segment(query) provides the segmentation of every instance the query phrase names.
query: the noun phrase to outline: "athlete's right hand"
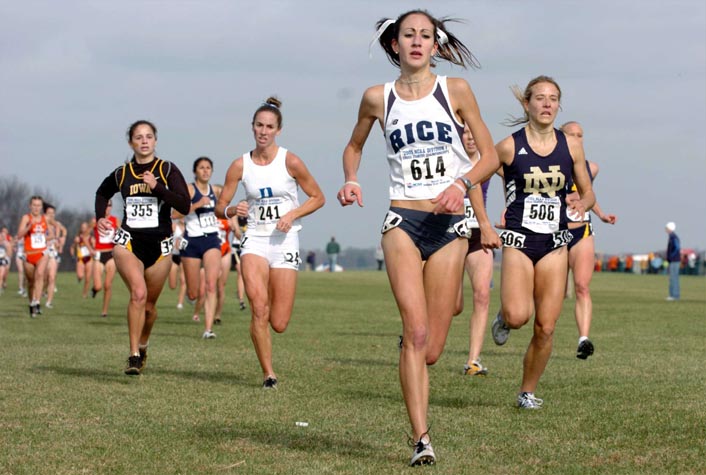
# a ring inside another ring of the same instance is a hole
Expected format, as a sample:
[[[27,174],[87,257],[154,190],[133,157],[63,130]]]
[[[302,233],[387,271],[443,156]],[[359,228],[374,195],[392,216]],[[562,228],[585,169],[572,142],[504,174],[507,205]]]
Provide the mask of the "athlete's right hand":
[[[363,207],[362,190],[361,186],[353,182],[348,182],[342,186],[337,195],[337,199],[341,206],[347,206],[356,203],[361,207]]]

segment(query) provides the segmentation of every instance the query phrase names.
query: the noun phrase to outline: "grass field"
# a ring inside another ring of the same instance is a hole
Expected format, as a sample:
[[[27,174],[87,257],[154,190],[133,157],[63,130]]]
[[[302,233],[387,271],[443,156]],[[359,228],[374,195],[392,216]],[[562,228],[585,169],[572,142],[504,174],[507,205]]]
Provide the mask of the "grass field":
[[[594,318],[592,333],[597,352],[585,362],[574,357],[577,339],[572,300],[567,300],[557,330],[553,355],[536,393],[546,401],[541,411],[518,411],[514,406],[521,373],[521,360],[530,337],[530,326],[512,332],[507,345],[497,348],[487,334],[483,360],[490,370],[488,377],[465,377],[460,373],[467,354],[470,292],[466,293],[467,309],[454,321],[443,357],[430,371],[431,389],[430,411],[431,434],[438,459],[436,467],[406,468],[412,450],[406,445],[408,425],[399,387],[397,338],[401,324],[384,272],[302,273],[292,323],[285,334],[274,336],[275,367],[281,380],[277,391],[262,391],[260,370],[248,335],[249,313],[239,311],[232,297],[216,340],[201,340],[202,326],[191,321],[190,310],[176,310],[176,293],[166,288],[159,303],[160,315],[151,339],[149,366],[141,377],[123,375],[128,346],[125,313],[127,293],[118,280],[109,318],[101,320],[99,298],[82,300],[73,274],[60,274],[55,306],[36,319],[28,318],[27,301],[16,294],[16,274],[10,275],[10,286],[0,298],[0,346],[4,363],[0,378],[0,474],[316,474],[320,473],[569,474],[706,474],[706,374],[706,278],[682,278],[682,301],[666,303],[667,277],[599,273],[593,278]],[[497,309],[499,292],[495,289],[491,309]]]

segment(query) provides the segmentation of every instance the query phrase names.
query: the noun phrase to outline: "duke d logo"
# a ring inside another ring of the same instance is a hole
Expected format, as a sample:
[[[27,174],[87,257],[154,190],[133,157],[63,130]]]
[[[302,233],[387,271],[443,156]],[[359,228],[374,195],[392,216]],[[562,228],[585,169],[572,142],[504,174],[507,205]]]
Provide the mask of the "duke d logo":
[[[565,187],[565,178],[559,165],[549,166],[549,172],[543,172],[540,167],[530,167],[531,173],[524,174],[525,184],[524,192],[533,194],[534,195],[545,194],[550,197],[554,197],[557,191]]]

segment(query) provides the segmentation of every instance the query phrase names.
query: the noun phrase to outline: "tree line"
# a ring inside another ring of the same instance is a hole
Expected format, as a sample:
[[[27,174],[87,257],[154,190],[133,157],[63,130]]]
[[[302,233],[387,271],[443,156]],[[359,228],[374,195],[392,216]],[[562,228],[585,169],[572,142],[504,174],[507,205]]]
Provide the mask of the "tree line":
[[[59,271],[71,271],[76,266],[70,257],[69,248],[78,232],[81,223],[88,221],[93,217],[93,211],[86,209],[65,208],[58,197],[50,190],[30,185],[19,180],[14,176],[10,177],[0,177],[0,228],[5,226],[13,237],[16,233],[21,217],[29,212],[29,202],[31,197],[35,195],[41,196],[45,202],[53,205],[56,209],[56,219],[67,228],[67,239],[62,255]]]

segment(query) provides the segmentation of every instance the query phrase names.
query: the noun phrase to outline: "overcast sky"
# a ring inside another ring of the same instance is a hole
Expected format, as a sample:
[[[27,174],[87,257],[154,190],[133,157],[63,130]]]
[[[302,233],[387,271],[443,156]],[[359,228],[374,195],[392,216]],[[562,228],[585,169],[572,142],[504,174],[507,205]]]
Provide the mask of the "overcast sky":
[[[475,92],[484,119],[496,143],[514,130],[500,124],[509,114],[520,115],[521,109],[508,88],[514,84],[522,86],[540,73],[554,77],[563,89],[562,108],[556,124],[575,119],[584,125],[586,157],[601,166],[594,188],[603,210],[618,215],[616,226],[596,223],[596,249],[611,253],[665,248],[664,223],[675,220],[683,247],[706,248],[706,7],[702,0],[566,1],[306,1],[58,1],[0,1],[0,158],[2,174],[51,191],[63,207],[92,209],[94,193],[101,180],[131,154],[124,135],[129,123],[145,117],[159,127],[158,156],[176,163],[190,181],[193,159],[205,154],[215,161],[214,183],[222,183],[231,160],[254,147],[250,126],[253,112],[268,95],[277,94],[283,102],[284,128],[277,142],[301,156],[326,194],[327,206],[303,220],[301,248],[322,248],[332,235],[345,247],[374,247],[388,203],[387,166],[381,130],[374,128],[365,148],[359,178],[364,190],[365,208],[340,208],[334,197],[343,180],[341,155],[352,130],[362,92],[369,86],[396,79],[398,73],[377,45],[367,54],[376,21],[416,7],[426,8],[435,16],[452,16],[466,21],[449,27],[480,59],[480,71],[439,65],[437,73],[466,78]],[[497,220],[503,203],[500,181],[494,178],[489,193],[490,219]]]

